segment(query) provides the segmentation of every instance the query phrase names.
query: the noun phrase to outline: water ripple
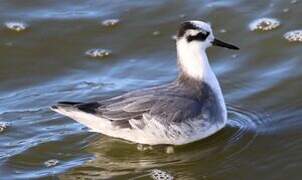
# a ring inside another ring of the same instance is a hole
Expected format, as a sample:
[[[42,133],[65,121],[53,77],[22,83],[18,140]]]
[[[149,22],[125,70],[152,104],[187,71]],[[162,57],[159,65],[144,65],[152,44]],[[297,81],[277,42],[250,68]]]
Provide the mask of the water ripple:
[[[231,133],[226,135],[226,144],[224,148],[225,151],[232,149],[232,153],[227,156],[231,157],[236,155],[245,150],[249,145],[253,143],[258,134],[258,127],[264,122],[261,115],[258,114],[254,112],[248,111],[242,108],[234,106],[228,106],[229,118],[229,120],[227,129],[231,129]]]

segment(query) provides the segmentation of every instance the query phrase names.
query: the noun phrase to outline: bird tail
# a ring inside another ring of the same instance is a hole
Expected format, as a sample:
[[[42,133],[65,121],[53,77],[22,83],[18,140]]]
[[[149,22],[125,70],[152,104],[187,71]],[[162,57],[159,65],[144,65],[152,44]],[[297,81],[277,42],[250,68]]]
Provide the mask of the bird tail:
[[[92,113],[90,109],[87,109],[87,107],[91,107],[90,105],[94,103],[69,102],[58,102],[57,104],[50,107],[50,109],[58,113],[66,116],[71,118],[87,127],[89,127],[92,131],[97,132],[101,132],[103,128],[103,126],[107,124],[106,123],[103,119],[103,121],[99,118],[98,118]]]
[[[75,110],[77,109],[77,105],[83,104],[79,102],[75,102],[61,101],[63,102],[58,102],[57,104],[50,107],[50,109],[61,114],[62,114],[61,111],[63,108],[66,111]]]

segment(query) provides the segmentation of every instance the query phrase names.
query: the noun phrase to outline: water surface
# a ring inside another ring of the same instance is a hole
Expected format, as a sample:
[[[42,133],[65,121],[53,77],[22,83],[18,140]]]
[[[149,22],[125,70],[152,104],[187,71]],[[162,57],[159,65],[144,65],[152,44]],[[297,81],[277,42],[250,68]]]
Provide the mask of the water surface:
[[[216,1],[209,0],[203,1],[134,1],[118,0],[113,2],[108,0],[100,1],[85,0],[71,1],[1,0],[0,5],[0,88],[0,122],[7,126],[0,134],[0,179],[74,179],[78,178],[99,179],[150,179],[149,174],[151,169],[159,169],[167,172],[178,179],[300,179],[301,171],[302,127],[301,114],[302,60],[301,44],[287,42],[282,35],[288,31],[302,28],[301,15],[302,2],[274,0],[268,1],[250,1],[246,0]],[[204,140],[175,148],[175,154],[166,154],[163,147],[155,147],[153,151],[139,152],[135,144],[89,132],[87,128],[67,118],[50,111],[48,107],[58,101],[64,100],[81,101],[93,100],[139,88],[172,81],[177,76],[175,42],[172,38],[180,22],[191,19],[198,19],[211,22],[217,37],[240,46],[241,51],[234,51],[218,48],[210,48],[208,53],[211,64],[221,84],[228,105],[229,123],[222,131]],[[282,25],[272,31],[256,32],[249,30],[249,23],[260,17],[270,17],[278,19]],[[92,58],[85,55],[86,51],[94,48],[102,48],[111,50],[113,54],[102,59]],[[28,24],[29,28],[22,32],[14,32],[5,28],[3,24],[10,21],[20,21]],[[120,23],[113,27],[102,27],[102,20],[120,18]],[[49,166],[44,163],[55,159],[59,163]]]

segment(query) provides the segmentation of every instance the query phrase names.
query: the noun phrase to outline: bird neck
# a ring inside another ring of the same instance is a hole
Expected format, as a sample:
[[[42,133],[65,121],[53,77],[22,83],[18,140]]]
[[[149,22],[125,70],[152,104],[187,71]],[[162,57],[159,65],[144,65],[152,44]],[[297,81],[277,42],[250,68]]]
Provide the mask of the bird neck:
[[[193,42],[189,43],[183,42],[179,41],[181,42],[177,42],[177,49],[178,63],[180,70],[180,74],[178,80],[181,84],[185,84],[191,87],[196,87],[193,89],[200,89],[204,83],[210,86],[214,92],[220,96],[222,96],[221,88],[217,79],[208,61],[207,55],[205,51],[207,47],[202,46],[202,44],[197,42]]]
[[[212,91],[218,99],[219,105],[222,109],[224,118],[225,121],[227,118],[227,113],[223,95],[218,81],[208,61],[207,55],[205,51],[207,47],[204,47],[200,44],[192,42],[190,43],[185,43],[177,42],[177,48],[178,64],[180,68],[180,74],[176,82],[184,87],[190,88],[190,92],[194,92],[198,97],[202,97],[202,93],[205,86],[209,86]]]
[[[198,43],[190,42],[192,43],[178,42],[177,44],[177,48],[178,64],[181,71],[181,74],[197,81],[206,81],[209,75],[210,76],[215,76],[209,64],[206,52],[204,47],[203,47]]]

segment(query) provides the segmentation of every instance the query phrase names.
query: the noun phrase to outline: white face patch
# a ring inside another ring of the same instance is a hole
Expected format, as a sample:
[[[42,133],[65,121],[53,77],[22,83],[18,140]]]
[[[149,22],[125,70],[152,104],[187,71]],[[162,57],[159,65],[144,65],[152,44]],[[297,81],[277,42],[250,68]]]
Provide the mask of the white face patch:
[[[187,30],[185,34],[185,36],[195,36],[201,31],[199,30],[189,29],[191,30]]]
[[[210,24],[208,23],[207,23],[200,21],[189,21],[197,27],[201,29],[209,32],[212,33],[212,29]]]
[[[187,37],[189,35],[194,36],[201,32],[201,33],[206,34],[211,31],[207,31],[203,29],[194,30],[196,29],[189,29],[191,30],[187,30],[185,34]]]
[[[178,40],[181,40],[181,38],[185,38],[190,42],[196,40],[201,42],[198,43],[201,43],[201,47],[207,48],[211,46],[212,46],[212,42],[214,39],[214,38],[210,24],[204,22],[198,21],[190,21],[185,24],[182,26],[186,28],[185,30],[181,29],[180,33]],[[182,31],[184,31],[182,35],[181,33]],[[204,39],[203,37],[202,35],[204,35]]]

